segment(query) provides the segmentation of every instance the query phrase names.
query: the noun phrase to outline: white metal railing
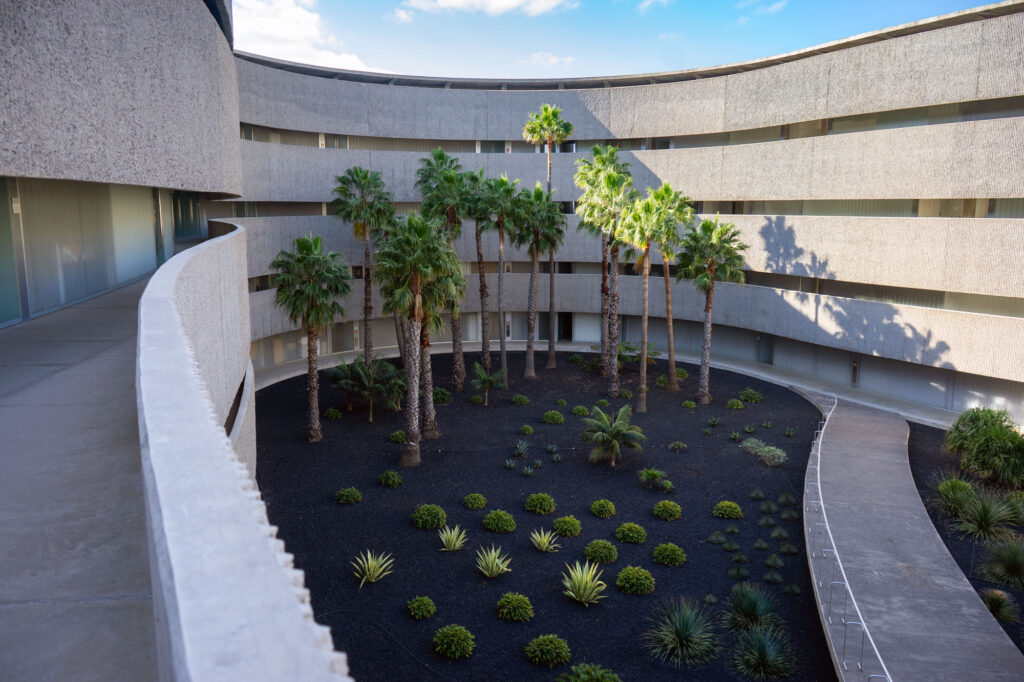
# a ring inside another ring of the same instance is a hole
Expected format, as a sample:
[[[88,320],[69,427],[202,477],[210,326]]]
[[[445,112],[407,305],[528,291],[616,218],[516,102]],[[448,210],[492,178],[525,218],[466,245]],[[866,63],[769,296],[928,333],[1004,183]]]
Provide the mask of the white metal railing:
[[[836,395],[830,392],[826,397],[825,408],[813,441],[805,476],[804,499],[804,535],[813,588],[826,636],[830,641],[839,676],[844,680],[860,679],[893,681],[880,656],[851,589],[829,525],[821,484],[821,451],[823,439],[838,402]],[[837,587],[843,601],[841,618],[835,619],[834,605],[837,597]],[[859,646],[850,647],[850,629],[854,625],[857,629],[852,636],[860,635]],[[857,657],[853,657],[853,648],[860,650]],[[826,572],[830,565],[831,569],[826,580]]]

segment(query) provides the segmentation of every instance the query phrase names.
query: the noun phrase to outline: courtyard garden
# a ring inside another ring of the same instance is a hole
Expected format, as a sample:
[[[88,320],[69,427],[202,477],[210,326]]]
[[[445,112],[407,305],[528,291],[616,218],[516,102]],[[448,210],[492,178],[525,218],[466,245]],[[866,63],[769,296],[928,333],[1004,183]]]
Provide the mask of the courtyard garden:
[[[651,361],[646,413],[630,413],[639,378],[636,363],[623,366],[619,398],[607,398],[607,380],[599,377],[595,355],[558,353],[558,365],[536,380],[516,379],[509,390],[489,386],[486,407],[482,390],[435,391],[438,438],[422,441],[420,466],[400,468],[405,414],[379,405],[369,422],[367,409],[331,385],[331,375],[321,372],[322,441],[305,442],[306,377],[297,377],[258,392],[258,479],[270,518],[306,576],[317,621],[328,625],[356,680],[455,679],[459,680],[616,679],[610,676],[584,676],[583,663],[603,667],[624,680],[693,679],[835,679],[813,598],[803,546],[800,499],[806,460],[819,413],[809,402],[781,387],[730,372],[711,370],[711,404],[695,405],[697,367],[679,363],[680,392],[667,391],[667,363]],[[521,376],[525,355],[509,352],[509,376]],[[451,356],[434,357],[437,377],[451,376]],[[622,443],[621,453],[610,460],[611,442]]]

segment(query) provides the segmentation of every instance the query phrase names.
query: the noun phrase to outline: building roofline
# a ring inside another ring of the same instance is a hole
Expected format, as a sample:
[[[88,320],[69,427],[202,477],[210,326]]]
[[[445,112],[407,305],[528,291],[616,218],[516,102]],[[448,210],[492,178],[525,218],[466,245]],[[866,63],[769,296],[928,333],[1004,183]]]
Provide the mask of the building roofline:
[[[236,57],[254,63],[300,74],[331,79],[386,85],[451,89],[496,90],[572,90],[631,86],[677,82],[710,78],[765,68],[857,46],[956,25],[970,23],[988,18],[1024,12],[1024,0],[1005,0],[1000,2],[951,13],[862,34],[770,57],[718,66],[684,70],[639,74],[552,79],[510,79],[433,77],[336,69],[287,61],[235,50]]]

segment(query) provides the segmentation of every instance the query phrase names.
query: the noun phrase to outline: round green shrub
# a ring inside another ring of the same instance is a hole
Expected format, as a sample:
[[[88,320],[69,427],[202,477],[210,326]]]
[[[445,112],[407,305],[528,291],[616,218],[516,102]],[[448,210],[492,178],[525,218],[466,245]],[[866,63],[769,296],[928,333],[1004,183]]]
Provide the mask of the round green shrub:
[[[593,515],[599,518],[605,519],[613,517],[616,513],[615,505],[610,500],[604,499],[600,499],[593,502],[590,507],[590,510]]]
[[[756,391],[748,387],[746,387],[739,395],[740,400],[751,403],[760,403],[763,397]]]
[[[668,521],[674,520],[680,518],[681,514],[681,509],[680,505],[669,500],[662,500],[654,505],[652,512],[658,518]]]
[[[440,628],[435,634],[433,639],[434,651],[443,657],[453,660],[457,660],[461,658],[468,658],[472,653],[475,647],[475,637],[463,626],[452,624]]]
[[[417,528],[431,530],[442,528],[446,524],[447,518],[446,513],[440,506],[433,504],[424,504],[418,506],[410,516],[411,521]]]
[[[564,423],[564,417],[558,410],[551,410],[546,412],[545,412],[542,418],[543,423],[551,425],[560,425]]]
[[[632,398],[633,394],[631,390],[625,389],[621,389],[619,392],[619,397],[622,399],[628,400]]]
[[[388,469],[378,476],[378,481],[381,486],[388,488],[398,488],[403,484],[403,480],[401,476],[398,472]]]
[[[621,682],[621,678],[612,671],[597,664],[585,663],[570,667],[570,672],[562,675],[557,678],[556,682]]]
[[[498,533],[506,533],[513,532],[516,528],[516,524],[512,515],[505,511],[500,509],[489,512],[483,519],[483,524],[484,528],[490,531]]]
[[[435,614],[436,610],[435,604],[429,597],[421,596],[417,596],[407,602],[407,606],[410,616],[417,620],[429,618]]]
[[[667,375],[659,375],[655,381],[657,386],[663,388],[667,387],[669,382]]]
[[[528,497],[524,505],[524,509],[529,512],[542,515],[552,514],[555,510],[556,506],[552,497],[545,493],[534,493]]]
[[[734,520],[743,518],[743,514],[740,506],[734,502],[724,500],[717,503],[713,510],[713,516],[719,518]]]
[[[627,522],[619,526],[616,530],[614,535],[616,540],[620,542],[632,544],[640,544],[646,542],[646,532],[643,527],[635,523]]]
[[[732,409],[737,410],[743,409],[743,402],[737,399],[731,399],[727,402],[726,406],[728,409]]]
[[[516,405],[523,406],[529,404],[530,401],[528,397],[522,394],[516,394],[511,398],[511,402]]]
[[[389,435],[389,441],[393,443],[403,444],[406,440],[406,433],[402,430],[396,430]]]
[[[578,405],[573,407],[571,412],[574,416],[583,417],[589,416],[590,412],[588,408],[582,405]]]
[[[324,418],[331,420],[336,420],[341,419],[343,415],[341,411],[333,407],[331,407],[324,411]]]
[[[525,648],[525,655],[530,662],[551,668],[569,663],[571,656],[571,650],[565,640],[553,634],[539,636],[531,641]]]
[[[622,591],[629,594],[644,595],[649,594],[655,590],[655,581],[652,575],[647,570],[637,566],[627,566],[619,572],[616,581],[616,586]]]
[[[472,493],[465,496],[463,500],[463,504],[467,509],[474,510],[481,510],[486,507],[487,501],[486,497],[484,495],[477,493]]]
[[[681,381],[686,380],[689,376],[688,372],[683,368],[677,368],[676,371],[677,379]]]
[[[760,449],[757,454],[763,464],[769,467],[775,467],[780,466],[786,462],[788,458],[787,454],[782,449],[772,446],[767,446]]]
[[[564,399],[559,399],[555,402],[559,407],[563,407],[567,405],[567,401]]]
[[[524,595],[512,592],[507,592],[497,601],[497,612],[499,617],[505,620],[513,622],[525,622],[531,620],[534,616],[534,611],[529,598]]]
[[[586,558],[595,563],[611,563],[617,560],[618,557],[617,550],[613,544],[603,539],[592,540],[585,548],[584,553]]]
[[[336,502],[343,504],[352,504],[360,502],[362,498],[360,491],[352,486],[348,488],[340,489],[335,495]]]
[[[607,407],[611,404],[610,403],[607,399],[598,399],[595,404],[599,407],[603,407],[601,408]]]
[[[686,409],[694,409],[696,408],[696,404],[695,402],[691,400],[687,400],[682,403],[682,407]]]
[[[573,364],[580,364],[584,361],[582,355],[578,354],[573,354],[569,356],[569,362]]]
[[[660,564],[668,566],[679,566],[686,562],[687,558],[686,554],[680,547],[673,543],[660,544],[654,549],[653,556],[654,561]]]
[[[473,404],[483,405],[483,400],[483,396],[479,394],[473,394],[468,400]]]
[[[554,520],[552,526],[554,532],[564,537],[570,538],[579,536],[582,531],[580,522],[572,515],[561,517]]]
[[[436,404],[447,404],[451,402],[452,398],[451,392],[442,387],[435,387],[433,390],[433,399]]]
[[[533,428],[529,425],[524,424],[519,430],[520,435],[532,435],[534,432]]]

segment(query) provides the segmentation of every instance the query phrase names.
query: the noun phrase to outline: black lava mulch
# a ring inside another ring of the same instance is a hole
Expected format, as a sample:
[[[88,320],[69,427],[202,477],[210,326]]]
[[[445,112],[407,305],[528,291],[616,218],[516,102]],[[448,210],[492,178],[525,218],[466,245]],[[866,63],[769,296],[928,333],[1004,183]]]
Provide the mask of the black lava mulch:
[[[951,519],[934,501],[937,485],[943,476],[960,472],[958,459],[944,450],[945,431],[910,422],[909,457],[913,477],[933,523],[949,551],[974,588],[979,591],[992,588],[1003,590],[1011,595],[1019,609],[1024,609],[1024,590],[1014,588],[986,580],[977,569],[988,559],[984,543],[965,538],[952,527]],[[1020,623],[999,623],[1015,644],[1024,652],[1024,626]]]
[[[469,403],[471,387],[438,410],[442,438],[423,443],[421,467],[400,470],[405,485],[385,490],[376,483],[379,473],[396,467],[401,446],[388,442],[390,432],[403,428],[403,414],[382,410],[369,425],[364,411],[346,412],[341,420],[324,422],[325,441],[305,443],[305,377],[297,377],[258,392],[258,479],[271,519],[307,577],[317,621],[331,626],[336,648],[346,651],[353,676],[359,680],[500,680],[553,679],[568,668],[540,669],[524,659],[523,646],[540,634],[555,633],[569,641],[573,663],[597,662],[616,671],[625,680],[742,679],[730,664],[734,637],[721,627],[722,655],[713,663],[681,670],[650,658],[640,643],[647,619],[666,600],[681,596],[699,601],[711,593],[719,602],[710,608],[718,618],[733,584],[731,554],[704,539],[735,524],[740,533],[729,536],[749,559],[750,580],[759,581],[768,570],[763,561],[784,543],[759,524],[761,503],[747,498],[758,487],[773,501],[786,492],[800,500],[806,459],[820,413],[804,399],[778,386],[724,371],[712,371],[713,405],[690,410],[680,404],[695,395],[697,367],[683,365],[691,374],[677,394],[655,387],[655,378],[666,371],[664,361],[650,370],[649,412],[633,416],[650,440],[641,454],[628,453],[619,467],[588,462],[580,420],[570,413],[574,405],[590,406],[605,394],[606,382],[560,353],[558,369],[544,370],[544,354],[537,353],[539,381],[522,380],[523,353],[510,354],[512,390],[494,392],[488,408]],[[802,591],[796,597],[770,585],[795,648],[798,668],[792,679],[835,680],[812,594],[799,522],[779,519],[799,554],[783,557],[782,578]],[[627,520],[642,524],[649,536],[642,546],[617,543],[618,561],[603,567],[607,598],[588,609],[561,594],[563,564],[583,559],[582,548],[594,538],[613,539],[614,529]],[[408,517],[420,503],[437,503],[446,510],[449,525],[459,524],[470,533],[466,550],[442,553],[436,532],[415,529]],[[432,653],[431,639],[438,628],[455,622],[468,628],[477,639],[471,658],[452,663]],[[560,552],[545,555],[532,548],[529,533],[568,513],[583,523],[581,537],[561,540]],[[776,470],[763,466],[728,437],[753,425],[756,437],[787,450],[790,460]],[[395,573],[360,589],[349,562],[366,549],[392,553]],[[495,602],[508,590],[529,596],[537,616],[526,624],[511,624],[496,617]],[[629,564],[646,567],[658,581],[654,594],[635,597],[616,590],[617,572]],[[488,581],[475,569],[475,551],[494,544],[510,555],[512,572]],[[688,563],[675,569],[656,564],[651,555],[656,544],[674,541],[688,553]],[[637,473],[643,467],[661,468],[676,487],[667,497],[640,486]],[[483,530],[481,518],[493,508],[512,512],[519,528],[503,536]],[[526,496],[547,491],[558,504],[554,516],[541,517],[522,510]],[[417,622],[407,615],[406,601],[423,594],[438,604],[435,617]],[[746,516],[736,523],[712,518],[712,507],[723,498],[740,503]],[[682,505],[683,517],[669,523],[652,516],[652,505],[666,497]],[[763,402],[732,411],[725,404],[748,385],[763,394]],[[600,497],[614,501],[618,515],[605,521],[590,514],[589,504]],[[322,380],[321,407],[345,407],[344,395]],[[530,454],[511,471],[503,466],[520,438],[530,443]],[[352,485],[364,494],[360,504],[337,505],[333,493]],[[448,386],[450,355],[434,358],[436,385]],[[467,493],[481,493],[489,500],[485,511],[470,511],[460,504]],[[554,408],[565,414],[565,425],[544,425],[541,416]],[[623,387],[634,390],[639,376],[635,364],[624,370]],[[510,400],[514,392],[529,396],[529,406],[515,406]],[[555,443],[565,460],[556,464],[545,449]],[[541,460],[533,478],[522,475],[520,468]],[[701,430],[712,416],[722,421],[708,436]],[[677,454],[666,447],[675,440],[687,443],[688,449]],[[532,425],[534,436],[519,436],[523,424]],[[752,547],[760,537],[771,550]]]

